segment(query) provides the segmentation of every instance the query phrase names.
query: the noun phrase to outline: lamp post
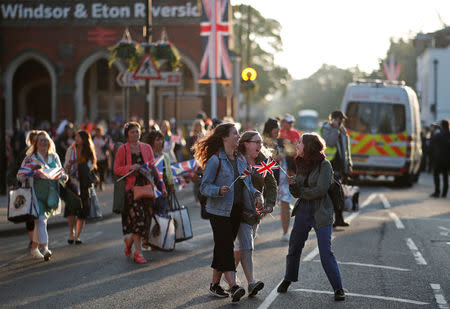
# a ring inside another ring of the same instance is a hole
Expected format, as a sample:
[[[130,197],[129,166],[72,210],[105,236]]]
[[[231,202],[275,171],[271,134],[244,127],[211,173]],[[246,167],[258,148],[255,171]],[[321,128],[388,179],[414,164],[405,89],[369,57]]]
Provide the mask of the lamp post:
[[[437,120],[437,116],[438,100],[437,96],[438,78],[438,71],[437,73],[438,67],[438,60],[436,59],[433,60],[434,78],[434,101],[431,107],[431,110],[434,114],[435,121]]]
[[[151,35],[152,31],[152,12],[151,14],[152,6],[152,0],[146,0],[146,13],[147,13],[145,29],[145,39],[146,43],[145,50],[145,54],[150,53],[150,43],[152,39]],[[146,80],[145,85],[145,94],[146,94],[145,98],[144,115],[144,120],[145,124],[144,125],[146,133],[147,135],[149,132],[150,110],[150,106],[152,99],[150,80]]]

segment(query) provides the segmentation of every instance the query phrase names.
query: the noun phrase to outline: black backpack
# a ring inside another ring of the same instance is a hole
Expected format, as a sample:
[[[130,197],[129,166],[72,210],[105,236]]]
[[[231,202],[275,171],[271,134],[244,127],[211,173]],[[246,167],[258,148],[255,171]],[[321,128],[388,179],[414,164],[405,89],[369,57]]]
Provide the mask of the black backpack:
[[[333,204],[333,208],[336,210],[343,210],[345,205],[345,197],[341,181],[340,180],[336,175],[333,171],[332,182],[328,190],[328,194]],[[319,174],[320,172],[321,163],[319,166]]]
[[[201,205],[201,218],[205,219],[209,219],[210,217],[209,213],[206,211],[206,207],[207,199],[208,197],[202,194],[201,193],[199,189],[198,194],[198,198]],[[215,154],[218,158],[219,162],[219,166],[218,166],[214,181],[216,180],[218,175],[221,168],[221,159],[217,156],[219,155]],[[201,177],[200,176],[199,183],[201,183]]]

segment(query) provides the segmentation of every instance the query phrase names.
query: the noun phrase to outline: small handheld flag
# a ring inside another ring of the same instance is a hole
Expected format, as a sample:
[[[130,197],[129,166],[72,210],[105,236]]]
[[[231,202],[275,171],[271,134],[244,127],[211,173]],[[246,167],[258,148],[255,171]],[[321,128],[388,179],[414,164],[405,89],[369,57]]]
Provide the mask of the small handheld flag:
[[[279,167],[276,162],[276,161],[269,157],[269,158],[265,160],[260,162],[260,165],[257,165],[253,166],[262,177],[264,178],[267,174],[268,173],[272,174],[274,172],[272,171],[279,168]]]

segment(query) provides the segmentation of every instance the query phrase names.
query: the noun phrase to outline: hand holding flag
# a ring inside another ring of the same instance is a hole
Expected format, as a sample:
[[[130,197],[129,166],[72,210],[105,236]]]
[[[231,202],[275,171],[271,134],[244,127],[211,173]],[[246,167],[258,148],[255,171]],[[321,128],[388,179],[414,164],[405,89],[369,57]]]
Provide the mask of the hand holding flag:
[[[231,184],[229,187],[233,186],[234,183],[239,179],[244,179],[249,175],[251,175],[251,172],[247,169],[245,170],[244,170],[242,174],[237,177]]]

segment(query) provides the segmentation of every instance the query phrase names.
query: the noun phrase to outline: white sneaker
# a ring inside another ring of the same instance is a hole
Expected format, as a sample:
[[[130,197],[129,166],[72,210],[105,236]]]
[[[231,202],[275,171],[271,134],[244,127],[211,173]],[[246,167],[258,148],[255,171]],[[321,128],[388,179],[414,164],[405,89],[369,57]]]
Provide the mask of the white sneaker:
[[[30,251],[33,258],[38,259],[44,259],[44,255],[40,252],[38,248],[34,249],[30,249],[32,250]]]
[[[281,237],[281,241],[285,242],[289,242],[290,235],[291,234],[287,233],[285,234]]]
[[[45,261],[49,261],[52,255],[52,252],[48,249],[46,250],[45,251],[43,255],[43,257]]]

